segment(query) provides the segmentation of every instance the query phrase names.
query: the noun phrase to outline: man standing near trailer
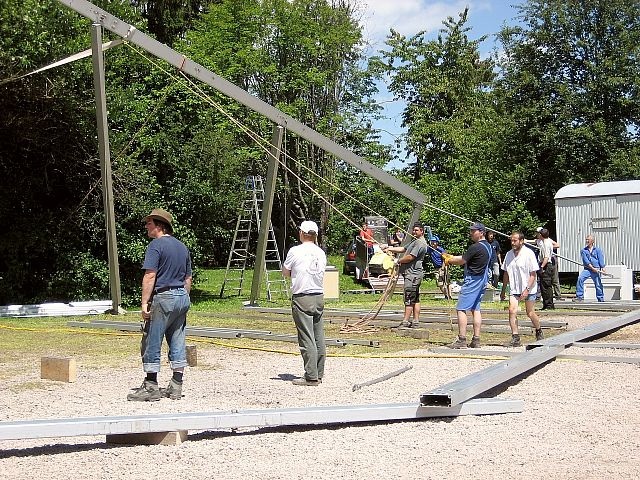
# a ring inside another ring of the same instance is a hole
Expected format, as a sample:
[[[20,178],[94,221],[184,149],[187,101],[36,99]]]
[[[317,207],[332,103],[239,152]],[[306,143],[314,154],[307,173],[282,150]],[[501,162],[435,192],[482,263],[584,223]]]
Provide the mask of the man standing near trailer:
[[[510,284],[509,311],[509,321],[513,337],[507,347],[519,347],[521,344],[517,321],[517,313],[519,301],[524,301],[527,315],[533,324],[535,329],[536,341],[544,339],[539,319],[534,309],[537,291],[537,272],[539,268],[534,252],[528,248],[523,248],[525,241],[524,236],[521,232],[515,231],[510,236],[512,248],[506,255],[503,266],[503,284],[500,296],[501,300],[505,299],[506,286]]]
[[[554,300],[553,281],[555,273],[556,264],[556,260],[553,254],[553,244],[549,237],[549,230],[543,227],[538,233],[538,240],[535,242],[539,250],[538,256],[540,284],[541,294],[543,302],[542,310],[551,310],[555,309]]]
[[[471,311],[473,320],[473,337],[468,347],[475,348],[480,347],[480,332],[482,320],[480,309],[482,296],[486,288],[489,272],[492,249],[485,239],[486,227],[481,223],[474,223],[469,227],[470,236],[474,243],[462,256],[455,256],[447,254],[442,254],[446,264],[464,265],[464,282],[460,292],[456,308],[457,312],[459,334],[457,339],[449,347],[456,349],[467,348],[466,338],[467,318],[466,311]]]
[[[584,283],[586,279],[590,277],[594,282],[596,293],[597,302],[604,302],[604,293],[600,274],[605,271],[606,265],[603,252],[600,248],[595,246],[595,238],[591,235],[587,235],[586,240],[586,245],[581,251],[581,255],[584,269],[579,276],[576,288],[576,298],[573,300],[579,302],[584,300]]]
[[[404,303],[405,307],[403,320],[400,326],[409,327],[418,327],[420,315],[420,288],[424,273],[423,263],[427,250],[427,243],[424,237],[424,228],[421,223],[417,222],[413,225],[412,235],[415,239],[405,246],[386,247],[382,251],[394,253],[400,253],[404,254],[395,261],[399,264],[399,271],[404,279]],[[409,320],[413,314],[413,321]]]
[[[192,271],[190,253],[184,244],[172,236],[172,215],[161,209],[155,209],[144,219],[148,236],[153,239],[147,248],[143,265],[144,273],[142,284],[142,316],[144,323],[141,350],[143,366],[146,376],[142,385],[127,396],[128,401],[157,401],[164,396],[178,401],[182,396],[182,386],[184,369],[187,365],[185,333],[187,312],[190,306],[189,294],[192,282]],[[157,375],[160,370],[160,361],[162,342],[165,336],[169,345],[168,355],[173,375],[166,389],[158,389]]]
[[[301,244],[293,247],[289,250],[282,269],[283,276],[291,277],[292,305],[292,314],[297,331],[299,347],[303,360],[305,373],[303,378],[293,379],[292,384],[300,386],[317,386],[322,382],[326,356],[326,349],[323,320],[324,298],[323,280],[327,262],[325,253],[317,244],[318,227],[315,222],[306,220],[302,222],[299,228],[299,237]]]

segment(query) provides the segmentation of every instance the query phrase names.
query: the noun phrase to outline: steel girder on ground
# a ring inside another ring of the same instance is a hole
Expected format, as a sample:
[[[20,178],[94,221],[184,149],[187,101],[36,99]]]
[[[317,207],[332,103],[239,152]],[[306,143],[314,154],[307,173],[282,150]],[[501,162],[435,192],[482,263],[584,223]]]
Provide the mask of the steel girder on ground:
[[[446,384],[421,395],[420,400],[423,405],[432,405],[451,406],[464,402],[517,377],[535,368],[553,360],[570,345],[577,341],[600,337],[620,328],[640,321],[640,309],[616,317],[599,322],[577,330],[554,336],[542,341],[527,345],[528,351],[514,358],[506,360],[485,369]]]
[[[32,420],[9,422],[0,422],[0,440],[127,434],[189,430],[205,431],[244,428],[277,427],[303,425],[327,425],[344,423],[349,424],[380,421],[402,421],[444,417],[455,417],[463,415],[483,415],[522,412],[524,404],[522,400],[490,399],[477,399],[452,407],[426,407],[416,403],[389,404],[350,406],[336,406],[258,410],[129,416]]]

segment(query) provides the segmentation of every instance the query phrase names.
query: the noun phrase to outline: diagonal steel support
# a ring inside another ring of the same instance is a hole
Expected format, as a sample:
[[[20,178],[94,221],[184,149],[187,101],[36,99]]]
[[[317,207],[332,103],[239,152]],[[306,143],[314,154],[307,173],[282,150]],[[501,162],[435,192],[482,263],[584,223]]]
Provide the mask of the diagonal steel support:
[[[522,354],[512,359],[502,361],[497,364],[444,385],[421,395],[420,400],[422,405],[443,406],[454,406],[473,398],[482,393],[553,359],[564,350],[565,346],[549,346],[537,349],[528,353]]]
[[[148,36],[131,25],[86,0],[57,0],[61,3],[123,38],[128,42],[136,45],[155,56],[166,61],[183,72],[206,83],[222,93],[234,99],[254,111],[263,115],[275,123],[298,135],[384,184],[412,201],[417,205],[423,205],[426,199],[422,193],[380,168],[288,115],[251,94],[169,47]]]
[[[272,427],[306,425],[330,425],[334,424],[385,421],[401,421],[443,417],[455,417],[465,415],[484,415],[522,412],[524,404],[522,400],[490,399],[479,399],[452,407],[427,407],[414,403],[388,404],[353,406],[337,406],[237,411],[109,417],[54,419],[0,422],[0,440],[123,434],[128,434],[185,430],[198,430],[202,431],[254,427]]]
[[[539,347],[553,345],[561,345],[568,347],[574,343],[589,340],[609,333],[618,329],[635,323],[640,322],[640,310],[634,310],[610,319],[604,320],[584,327],[580,329],[570,331],[538,342],[534,342],[527,345],[527,350]]]
[[[640,321],[640,309],[614,318],[595,323],[578,330],[572,331],[538,342],[527,345],[527,352],[478,372],[454,381],[421,395],[420,400],[423,405],[444,405],[451,406],[468,400],[492,388],[502,384],[536,367],[556,358],[567,347],[575,342],[604,335],[620,328]]]

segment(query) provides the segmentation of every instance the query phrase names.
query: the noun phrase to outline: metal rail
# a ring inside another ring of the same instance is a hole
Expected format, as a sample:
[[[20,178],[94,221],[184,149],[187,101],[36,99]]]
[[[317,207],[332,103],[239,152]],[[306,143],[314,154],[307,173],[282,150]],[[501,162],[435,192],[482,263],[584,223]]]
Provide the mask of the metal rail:
[[[224,328],[196,327],[187,326],[184,333],[189,336],[213,338],[223,338],[227,339],[236,338],[247,338],[278,341],[291,342],[297,343],[297,336],[288,334],[278,334],[267,331],[234,329]],[[69,326],[83,328],[109,328],[127,331],[140,331],[140,324],[131,322],[101,321],[81,322],[74,321],[66,323]],[[379,341],[374,340],[354,339],[343,339],[325,338],[326,345],[335,346],[344,346],[348,344],[360,345],[374,347],[379,347]]]
[[[150,415],[52,419],[0,422],[0,440],[127,434],[189,430],[198,430],[203,431],[255,427],[274,427],[304,425],[326,425],[346,423],[401,421],[443,417],[455,417],[463,415],[484,415],[522,412],[524,403],[520,400],[490,399],[478,399],[451,407],[426,407],[416,403],[387,404],[352,406],[337,406],[277,409]]]
[[[613,318],[592,324],[576,330],[571,331],[537,342],[530,343],[526,346],[527,350],[551,345],[561,345],[567,347],[574,343],[602,336],[620,328],[636,323],[640,321],[640,310],[635,310]]]
[[[467,376],[444,385],[421,395],[420,400],[423,405],[439,405],[450,406],[462,403],[541,365],[553,360],[570,345],[575,342],[605,335],[614,330],[640,321],[640,309],[590,325],[581,329],[561,334],[539,342],[530,343],[526,347],[527,351],[511,359],[503,361],[476,373]]]

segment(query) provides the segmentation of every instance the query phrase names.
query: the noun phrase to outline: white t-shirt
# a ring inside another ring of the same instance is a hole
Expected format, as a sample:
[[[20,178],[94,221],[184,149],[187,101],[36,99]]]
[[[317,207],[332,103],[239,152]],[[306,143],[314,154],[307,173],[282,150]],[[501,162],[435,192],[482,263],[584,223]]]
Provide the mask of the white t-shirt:
[[[327,261],[325,252],[314,243],[310,242],[303,242],[302,244],[292,247],[288,253],[283,266],[287,269],[291,271],[291,278],[292,294],[300,294],[323,293],[323,280]]]
[[[511,294],[521,294],[528,285],[529,281],[530,273],[538,271],[539,269],[535,254],[531,249],[523,246],[516,257],[513,249],[506,254],[502,269],[506,271],[509,278],[510,290]],[[537,281],[533,281],[533,288],[529,289],[529,294],[536,294],[538,289],[537,285]]]
[[[539,261],[541,264],[545,257],[549,257],[549,263],[551,263],[553,256],[553,242],[548,238],[544,239],[540,239],[536,240],[536,244],[539,248],[538,258]]]

